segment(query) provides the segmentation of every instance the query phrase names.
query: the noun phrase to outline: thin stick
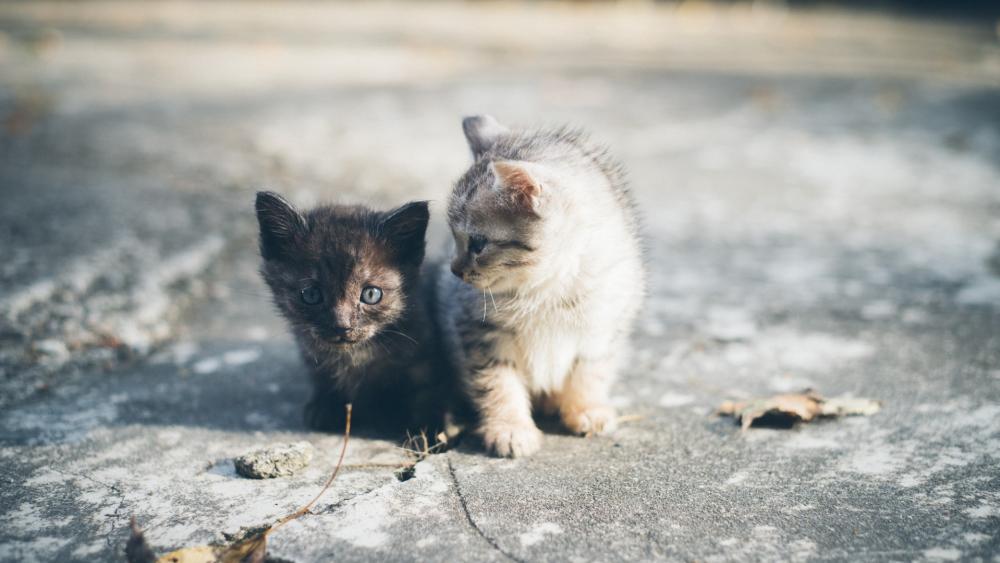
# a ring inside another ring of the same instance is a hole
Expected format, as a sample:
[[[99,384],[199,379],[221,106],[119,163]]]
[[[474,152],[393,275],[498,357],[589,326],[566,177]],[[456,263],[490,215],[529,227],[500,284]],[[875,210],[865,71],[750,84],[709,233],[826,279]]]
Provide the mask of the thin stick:
[[[337,476],[342,466],[346,451],[350,435],[352,408],[352,404],[346,404],[346,420],[344,438],[339,458],[333,472],[322,489],[313,499],[293,513],[283,518],[273,526],[262,534],[266,536],[288,522],[298,518],[307,513],[329,488]]]
[[[402,465],[405,466],[410,462],[403,462],[389,463],[391,462],[379,463],[374,462],[372,463],[348,464],[344,465],[344,468],[351,469],[367,469],[386,468],[397,469]]]

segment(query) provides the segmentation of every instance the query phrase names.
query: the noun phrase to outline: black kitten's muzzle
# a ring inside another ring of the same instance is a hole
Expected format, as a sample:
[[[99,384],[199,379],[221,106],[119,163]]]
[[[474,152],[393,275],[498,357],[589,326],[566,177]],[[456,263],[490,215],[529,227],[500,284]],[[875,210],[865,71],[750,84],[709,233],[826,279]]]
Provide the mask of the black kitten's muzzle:
[[[325,331],[324,337],[332,342],[339,344],[350,344],[358,341],[358,335],[356,330],[352,327],[334,326]]]

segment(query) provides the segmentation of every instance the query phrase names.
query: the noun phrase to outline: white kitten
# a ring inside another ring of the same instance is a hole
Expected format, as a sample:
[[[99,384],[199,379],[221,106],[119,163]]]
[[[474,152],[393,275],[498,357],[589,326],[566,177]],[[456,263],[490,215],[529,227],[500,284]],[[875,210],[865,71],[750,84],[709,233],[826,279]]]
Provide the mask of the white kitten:
[[[612,431],[617,419],[607,397],[628,344],[628,333],[645,294],[645,277],[637,218],[621,167],[601,147],[589,142],[580,132],[566,129],[512,132],[487,115],[464,119],[463,127],[476,161],[457,183],[449,201],[449,222],[457,246],[451,268],[455,276],[440,276],[437,299],[441,325],[464,390],[479,415],[479,430],[487,447],[501,456],[524,456],[539,450],[542,437],[532,418],[532,403],[557,413],[569,430],[582,434]]]

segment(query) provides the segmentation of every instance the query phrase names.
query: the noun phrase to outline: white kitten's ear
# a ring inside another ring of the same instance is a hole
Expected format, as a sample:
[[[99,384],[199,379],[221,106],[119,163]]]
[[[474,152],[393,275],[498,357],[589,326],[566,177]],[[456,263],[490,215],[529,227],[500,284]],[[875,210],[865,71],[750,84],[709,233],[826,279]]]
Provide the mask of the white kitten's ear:
[[[542,185],[537,178],[529,169],[532,166],[528,163],[515,161],[496,161],[491,163],[491,168],[497,180],[498,187],[508,193],[519,208],[533,212],[537,210],[542,192]]]
[[[500,137],[507,135],[511,131],[489,115],[478,115],[464,118],[462,123],[464,132],[473,155],[477,159],[494,145]]]
[[[289,253],[307,230],[306,221],[302,216],[290,203],[277,193],[261,191],[257,193],[255,207],[260,229],[260,247],[261,255],[266,259],[279,259]]]

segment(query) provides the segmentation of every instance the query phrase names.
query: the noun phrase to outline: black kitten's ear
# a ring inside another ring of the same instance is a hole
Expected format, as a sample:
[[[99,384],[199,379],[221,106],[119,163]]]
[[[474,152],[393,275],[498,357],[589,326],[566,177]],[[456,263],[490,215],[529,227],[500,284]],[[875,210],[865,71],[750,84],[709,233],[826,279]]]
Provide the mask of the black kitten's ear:
[[[501,124],[496,119],[489,115],[479,115],[464,118],[462,123],[464,132],[473,155],[477,159],[484,153],[490,149],[497,141],[501,137],[510,133],[509,129]]]
[[[304,218],[289,202],[279,195],[273,192],[257,192],[255,206],[260,229],[260,247],[261,255],[266,259],[278,259],[287,255],[292,248],[299,242],[306,231],[306,223]]]
[[[429,220],[429,210],[427,201],[415,201],[403,205],[384,214],[378,225],[378,231],[399,253],[400,257],[408,261],[420,262],[423,258],[425,239],[425,235]]]

